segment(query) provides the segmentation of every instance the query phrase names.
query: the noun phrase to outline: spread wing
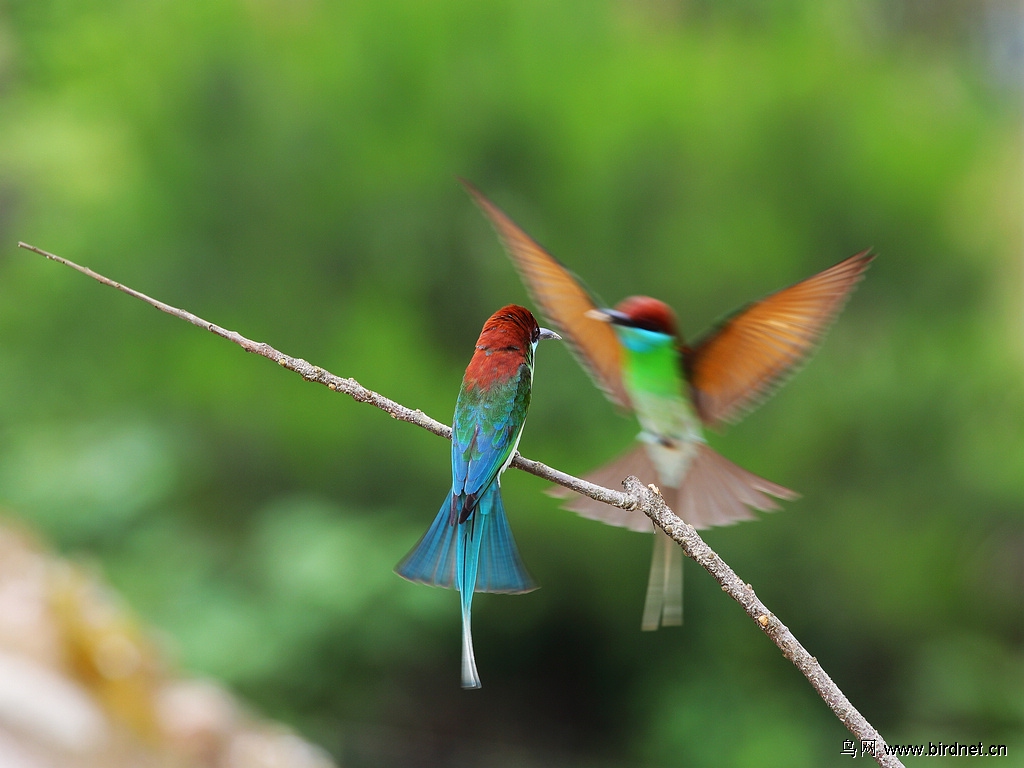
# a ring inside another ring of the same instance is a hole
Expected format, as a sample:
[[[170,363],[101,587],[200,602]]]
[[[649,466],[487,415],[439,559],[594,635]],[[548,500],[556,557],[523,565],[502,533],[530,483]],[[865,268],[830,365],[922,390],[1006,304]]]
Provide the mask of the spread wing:
[[[807,279],[773,294],[740,310],[709,333],[693,349],[684,351],[684,363],[699,416],[706,425],[718,426],[723,422],[735,421],[773,393],[815,349],[874,257],[867,251],[863,251]]]
[[[619,342],[610,324],[586,317],[586,312],[596,308],[594,302],[575,276],[531,238],[469,182],[461,181],[490,220],[534,301],[540,308],[548,323],[554,326],[569,344],[573,354],[606,396],[621,407],[628,408],[630,403],[621,378]]]

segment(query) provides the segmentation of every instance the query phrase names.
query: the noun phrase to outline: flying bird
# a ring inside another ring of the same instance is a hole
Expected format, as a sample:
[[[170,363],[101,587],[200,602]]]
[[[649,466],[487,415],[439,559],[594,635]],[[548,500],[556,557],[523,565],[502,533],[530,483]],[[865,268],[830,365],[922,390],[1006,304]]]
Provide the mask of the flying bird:
[[[481,688],[474,653],[471,630],[471,606],[474,592],[523,593],[537,588],[522,563],[508,523],[500,492],[500,478],[515,455],[530,404],[536,346],[541,339],[560,339],[557,333],[539,327],[533,315],[524,307],[509,304],[493,314],[484,324],[457,398],[452,431],[452,487],[430,528],[415,547],[395,568],[396,573],[407,580],[459,590],[461,597],[462,619],[462,687]]]
[[[683,342],[671,307],[646,295],[627,298],[611,309],[599,307],[572,273],[531,238],[469,182],[462,182],[495,228],[507,252],[546,320],[562,333],[578,361],[605,395],[622,409],[634,411],[642,427],[637,448],[586,477],[596,484],[614,488],[629,474],[648,482],[656,479],[668,503],[683,520],[699,529],[755,518],[751,510],[772,511],[780,508],[775,499],[792,500],[799,494],[738,467],[707,445],[702,427],[718,428],[736,421],[774,392],[815,349],[874,257],[868,250],[858,253],[813,276],[739,309],[690,346]],[[588,518],[656,535],[641,629],[682,624],[682,558],[676,545],[641,512],[621,510],[580,496],[565,506]],[[573,493],[558,487],[553,495],[569,496]]]

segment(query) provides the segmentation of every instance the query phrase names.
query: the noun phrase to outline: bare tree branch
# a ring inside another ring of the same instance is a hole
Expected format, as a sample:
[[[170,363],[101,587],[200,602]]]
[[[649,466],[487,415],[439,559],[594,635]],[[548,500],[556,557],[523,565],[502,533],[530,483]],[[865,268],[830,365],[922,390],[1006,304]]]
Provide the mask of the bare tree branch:
[[[602,502],[624,509],[643,511],[654,523],[678,543],[686,555],[705,568],[729,595],[740,604],[755,623],[802,673],[850,733],[863,743],[873,744],[875,761],[885,768],[903,766],[897,757],[886,754],[886,745],[880,734],[853,706],[816,660],[797,640],[790,631],[758,598],[749,584],[745,584],[727,564],[706,544],[693,527],[681,520],[666,504],[655,486],[646,486],[633,475],[623,481],[624,493],[601,487],[526,458],[517,453],[512,466]],[[396,419],[417,425],[434,434],[450,439],[451,428],[418,410],[413,410],[362,386],[353,378],[342,378],[304,360],[287,356],[265,343],[259,343],[209,322],[187,311],[173,307],[68,260],[20,241],[19,246],[76,270],[165,312],[235,343],[247,351],[267,358],[311,381],[381,409]]]
[[[896,757],[885,754],[885,743],[881,736],[850,702],[817,661],[799,642],[788,628],[759,600],[750,584],[746,584],[706,543],[692,526],[688,525],[669,508],[655,486],[646,486],[632,475],[623,481],[627,494],[636,500],[637,507],[679,544],[685,554],[707,570],[727,594],[739,603],[762,631],[782,650],[784,656],[800,670],[834,713],[850,732],[863,742],[873,742],[877,761],[884,766],[902,765]]]

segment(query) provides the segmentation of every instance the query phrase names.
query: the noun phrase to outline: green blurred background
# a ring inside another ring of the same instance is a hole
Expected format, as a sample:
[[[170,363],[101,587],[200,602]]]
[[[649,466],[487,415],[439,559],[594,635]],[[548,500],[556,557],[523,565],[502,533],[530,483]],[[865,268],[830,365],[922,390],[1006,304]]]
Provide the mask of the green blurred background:
[[[324,2],[320,0],[91,1],[7,0],[0,16],[0,499],[66,553],[95,560],[141,616],[164,632],[182,669],[223,679],[261,712],[288,722],[350,766],[812,766],[838,764],[846,732],[798,672],[700,569],[688,564],[685,628],[641,634],[638,628],[652,540],[562,512],[537,478],[511,470],[504,482],[506,504],[524,558],[543,589],[522,597],[480,595],[473,616],[483,691],[460,691],[457,596],[402,581],[390,571],[433,518],[449,484],[448,444],[15,247],[23,239],[448,421],[481,322],[502,303],[530,302],[491,230],[453,177],[469,177],[609,302],[642,291],[672,302],[691,338],[731,309],[872,246],[880,255],[816,358],[770,402],[712,443],[735,462],[804,494],[782,512],[706,535],[890,742],[1007,743],[1012,764],[1024,766],[1024,305],[1021,92],[1024,16],[1017,2],[709,2],[540,0]],[[627,447],[637,429],[596,391],[562,345],[543,345],[523,454],[579,475]]]

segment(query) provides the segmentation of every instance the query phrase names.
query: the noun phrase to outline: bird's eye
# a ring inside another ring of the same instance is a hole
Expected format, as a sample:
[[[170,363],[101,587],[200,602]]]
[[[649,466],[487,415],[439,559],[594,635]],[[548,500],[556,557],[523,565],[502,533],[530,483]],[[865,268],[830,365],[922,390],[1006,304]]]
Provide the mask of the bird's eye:
[[[540,331],[539,327],[535,326],[532,332],[531,337],[531,343],[535,343],[539,342],[540,336]]]

